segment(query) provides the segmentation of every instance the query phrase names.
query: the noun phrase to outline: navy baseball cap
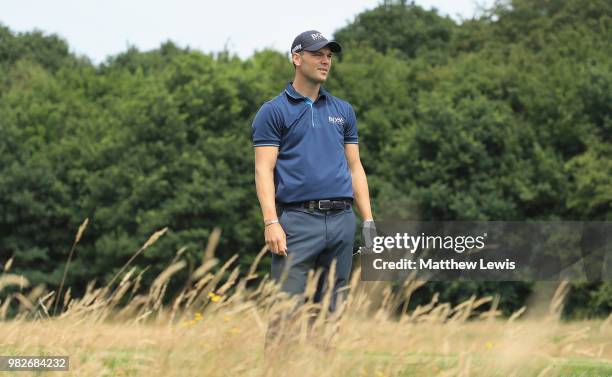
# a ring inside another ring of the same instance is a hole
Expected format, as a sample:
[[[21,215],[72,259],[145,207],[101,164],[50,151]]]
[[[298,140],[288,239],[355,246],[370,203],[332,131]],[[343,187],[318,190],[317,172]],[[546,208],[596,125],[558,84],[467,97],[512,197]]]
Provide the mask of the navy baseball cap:
[[[316,51],[324,47],[329,47],[332,52],[337,53],[341,53],[342,49],[341,45],[337,42],[332,40],[332,41],[327,40],[321,33],[315,30],[310,30],[302,33],[297,36],[294,40],[291,47],[291,53],[299,52],[304,50],[309,51]]]

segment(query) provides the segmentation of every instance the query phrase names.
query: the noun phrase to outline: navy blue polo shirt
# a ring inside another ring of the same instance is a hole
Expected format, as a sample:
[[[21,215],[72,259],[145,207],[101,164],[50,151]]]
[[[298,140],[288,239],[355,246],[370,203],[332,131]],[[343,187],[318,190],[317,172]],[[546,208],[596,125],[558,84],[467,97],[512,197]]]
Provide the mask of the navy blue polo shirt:
[[[274,171],[274,181],[276,192],[276,201],[282,203],[299,202],[309,200],[339,198],[353,198],[352,180],[344,152],[344,144],[358,144],[358,137],[355,113],[351,104],[332,95],[321,86],[318,98],[313,103],[310,98],[300,95],[289,82],[284,90],[276,97],[262,105],[254,119],[252,127],[253,146],[277,146],[279,151]]]

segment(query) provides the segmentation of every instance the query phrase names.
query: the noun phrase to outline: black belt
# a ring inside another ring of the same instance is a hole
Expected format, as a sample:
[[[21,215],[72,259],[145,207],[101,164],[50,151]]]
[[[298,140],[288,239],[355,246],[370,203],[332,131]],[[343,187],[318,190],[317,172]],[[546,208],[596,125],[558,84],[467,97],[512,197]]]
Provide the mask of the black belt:
[[[311,200],[309,201],[289,203],[283,203],[279,204],[284,208],[303,208],[312,211],[317,210],[321,211],[334,210],[339,210],[351,208],[352,200]]]

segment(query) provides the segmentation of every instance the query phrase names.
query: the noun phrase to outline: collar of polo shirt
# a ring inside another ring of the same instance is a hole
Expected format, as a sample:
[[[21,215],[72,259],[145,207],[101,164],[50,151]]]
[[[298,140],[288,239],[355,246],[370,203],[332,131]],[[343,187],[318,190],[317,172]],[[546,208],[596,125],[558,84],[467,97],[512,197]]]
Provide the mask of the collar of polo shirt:
[[[290,97],[296,100],[301,100],[301,99],[305,100],[306,97],[303,96],[295,90],[295,89],[292,85],[293,81],[289,81],[285,89],[285,93]],[[322,86],[320,86],[319,93],[317,100],[318,100],[327,96],[328,94],[327,90]]]

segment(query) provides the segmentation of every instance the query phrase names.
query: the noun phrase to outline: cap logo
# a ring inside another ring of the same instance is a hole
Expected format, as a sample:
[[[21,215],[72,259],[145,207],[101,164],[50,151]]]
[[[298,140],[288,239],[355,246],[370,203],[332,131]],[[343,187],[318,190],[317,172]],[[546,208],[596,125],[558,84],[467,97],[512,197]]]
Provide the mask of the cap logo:
[[[300,50],[302,49],[302,45],[300,44],[296,45],[292,50],[292,53],[296,53],[295,52]]]
[[[314,33],[312,34],[311,35],[312,39],[316,41],[316,40],[321,39],[325,39],[323,35],[320,33]]]

